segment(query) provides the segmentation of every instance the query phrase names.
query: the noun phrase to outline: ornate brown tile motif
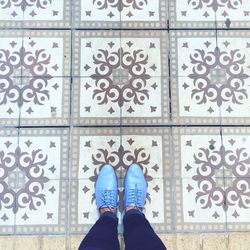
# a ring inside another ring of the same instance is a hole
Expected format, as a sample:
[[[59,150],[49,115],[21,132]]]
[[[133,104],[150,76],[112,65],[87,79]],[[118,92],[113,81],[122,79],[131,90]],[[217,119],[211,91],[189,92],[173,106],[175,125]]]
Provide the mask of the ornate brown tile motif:
[[[146,206],[146,215],[154,226],[159,231],[163,231],[170,227],[170,221],[166,222],[166,218],[170,217],[169,206],[164,203],[170,204],[169,189],[170,183],[165,183],[163,177],[169,177],[168,160],[168,131],[164,129],[154,129],[150,130],[144,129],[124,129],[121,138],[119,129],[103,129],[75,129],[73,132],[73,157],[72,176],[75,180],[72,184],[72,219],[71,230],[74,232],[87,231],[89,227],[93,224],[98,217],[98,212],[96,208],[94,193],[94,188],[96,179],[101,168],[106,164],[111,164],[116,171],[119,178],[119,197],[120,209],[119,216],[121,218],[123,197],[123,178],[127,169],[131,163],[135,163],[139,164],[143,171],[148,184],[148,190]]]
[[[132,118],[137,117],[144,123],[167,123],[168,95],[168,91],[167,76],[168,72],[167,61],[167,40],[165,32],[130,32],[124,32],[120,38],[120,32],[77,32],[75,35],[75,52],[76,56],[75,61],[75,75],[82,77],[77,79],[74,85],[74,110],[75,122],[80,123],[91,123],[91,120],[97,123],[102,123],[107,121],[115,123],[120,123],[121,110],[124,118]],[[124,123],[130,123],[129,120],[124,120]]]
[[[70,18],[70,0],[64,0],[62,1],[58,0],[2,0],[0,3],[0,26],[9,27],[13,26],[15,27],[19,26],[20,27],[62,27],[69,26]]]
[[[250,156],[248,152],[250,136],[244,134],[250,131],[240,131],[240,133],[236,133],[232,129],[223,134],[222,140],[218,129],[198,128],[200,129],[175,129],[174,134],[175,154],[176,184],[176,190],[179,194],[176,199],[177,211],[177,228],[181,230],[191,229],[198,230],[225,230],[226,222],[232,227],[241,222],[244,224],[237,226],[243,228],[249,226],[250,200]]]
[[[13,37],[4,37],[0,53],[1,59],[0,66],[1,85],[0,94],[0,107],[3,111],[0,116],[4,119],[0,121],[5,124],[9,120],[13,118],[17,118],[21,116],[22,124],[29,123],[35,124],[34,119],[37,119],[39,124],[53,123],[55,124],[67,122],[68,112],[68,105],[67,101],[69,96],[69,80],[62,77],[64,75],[69,76],[69,45],[69,32],[28,32],[23,38],[17,39]],[[46,118],[54,118],[54,120],[46,120]],[[24,120],[29,118],[33,119],[32,121]]]
[[[222,33],[216,41],[213,32],[178,32],[172,34],[172,53],[173,59],[172,72],[174,76],[172,87],[173,87],[174,105],[174,117],[177,122],[183,119],[190,119],[197,122],[198,118],[203,123],[218,123],[218,119],[221,115],[224,123],[230,123],[230,119],[237,123],[247,123],[250,119],[247,111],[250,104],[249,93],[250,90],[247,82],[250,76],[248,46],[249,48],[249,33]],[[181,54],[183,59],[178,60]]]
[[[227,223],[227,229],[236,231],[245,230],[249,230],[250,226],[250,160],[249,148],[250,146],[250,130],[243,128],[222,128],[223,140],[223,144],[226,150],[225,155],[228,157],[224,157],[226,163],[224,167],[228,172],[225,176],[226,196],[226,203],[225,203]]]
[[[249,24],[250,8],[247,2],[248,1],[238,0],[178,0],[170,0],[170,23],[171,27],[183,27],[202,28],[215,27],[242,27],[244,28],[250,25]]]
[[[66,219],[66,206],[67,186],[66,182],[67,176],[67,149],[63,145],[68,142],[67,130],[58,130],[54,131],[41,129],[39,130],[20,130],[20,137],[14,136],[8,136],[13,131],[3,131],[0,139],[1,149],[0,153],[1,171],[0,179],[1,193],[0,203],[1,211],[0,217],[4,231],[5,224],[15,216],[15,220],[11,222],[15,228],[16,232],[25,233],[33,232],[34,230],[38,233],[47,232],[47,225],[53,230],[59,232],[65,231]]]
[[[75,4],[75,16],[77,25],[83,27],[89,28],[90,27],[112,27],[119,28],[117,27],[140,28],[154,28],[167,27],[167,1],[155,0],[157,1],[139,0],[82,0],[77,0]]]

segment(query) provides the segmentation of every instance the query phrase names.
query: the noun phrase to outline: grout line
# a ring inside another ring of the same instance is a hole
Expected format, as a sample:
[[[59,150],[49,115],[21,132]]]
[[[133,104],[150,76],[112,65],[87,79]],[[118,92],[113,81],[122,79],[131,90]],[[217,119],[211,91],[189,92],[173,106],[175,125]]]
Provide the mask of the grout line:
[[[221,27],[209,28],[204,27],[202,28],[172,28],[168,27],[170,28],[156,28],[152,29],[148,28],[111,28],[113,29],[107,28],[76,28],[73,30],[80,31],[111,31],[109,30],[116,31],[164,31],[212,31],[216,30],[221,31],[237,31],[239,30],[250,31],[250,28],[241,27],[237,28],[219,28]],[[31,30],[37,31],[35,30],[48,31],[53,30],[58,31],[56,30],[63,31],[70,31],[73,29],[71,28],[54,28],[56,27],[48,28],[17,28],[19,27],[14,28],[8,27],[10,28],[0,29],[7,31],[16,30],[33,31]],[[166,26],[170,25],[167,22]]]
[[[41,128],[48,129],[59,129],[70,128],[68,129],[77,128],[172,128],[176,127],[185,128],[201,128],[199,127],[208,128],[206,127],[223,128],[250,128],[250,124],[245,125],[223,124],[210,124],[206,125],[202,124],[193,124],[189,125],[185,124],[172,124],[154,125],[156,124],[148,125],[143,125],[145,124],[137,125],[75,125],[71,124],[73,125],[53,126],[5,126],[1,126],[0,129],[4,130],[7,129],[14,129],[12,130],[19,129],[37,129]]]
[[[73,86],[74,82],[73,79],[74,79],[73,75],[74,69],[73,70],[74,49],[74,34],[73,21],[74,5],[74,1],[71,1],[71,5],[70,12],[71,10],[70,27],[70,36],[70,50],[71,54],[70,55],[70,89],[69,104],[68,102],[69,108],[69,128],[68,133],[69,142],[67,146],[68,148],[68,174],[68,184],[67,207],[67,211],[66,218],[67,216],[66,227],[66,241],[65,243],[67,247],[67,249],[71,250],[71,241],[69,235],[70,235],[71,227],[70,229],[71,221],[71,211],[70,213],[71,205],[71,192],[72,192],[71,188],[72,180],[71,182],[72,176],[71,177],[72,171],[71,172],[72,167],[72,146],[71,148],[72,142],[72,130],[73,126],[72,119],[73,113],[72,115],[73,109]]]

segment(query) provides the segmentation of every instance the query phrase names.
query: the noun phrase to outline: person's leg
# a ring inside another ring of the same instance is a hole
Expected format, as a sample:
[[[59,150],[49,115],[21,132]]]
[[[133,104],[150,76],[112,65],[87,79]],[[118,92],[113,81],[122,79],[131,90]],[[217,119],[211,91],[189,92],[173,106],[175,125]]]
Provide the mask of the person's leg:
[[[129,168],[126,174],[124,185],[125,192],[124,199],[125,215],[123,220],[124,226],[124,230],[125,250],[165,250],[166,248],[158,236],[157,236],[142,212],[145,204],[147,191],[147,184],[143,173],[140,167],[136,164],[132,164]]]
[[[143,213],[136,209],[133,209],[128,211],[125,215],[123,220],[124,226],[124,237],[126,248],[124,249],[129,250],[166,250],[166,248],[160,239],[156,234],[150,225],[150,224]]]
[[[83,240],[79,248],[79,250],[119,250],[118,232],[117,228],[118,224],[118,218],[111,212],[106,212],[102,214],[102,215],[89,232]]]
[[[78,250],[119,250],[118,231],[117,232],[118,219],[116,215],[117,211],[117,207],[118,187],[116,175],[114,169],[110,165],[106,165],[102,167],[95,185],[95,193],[96,203],[101,215],[99,219],[91,229],[82,242]]]

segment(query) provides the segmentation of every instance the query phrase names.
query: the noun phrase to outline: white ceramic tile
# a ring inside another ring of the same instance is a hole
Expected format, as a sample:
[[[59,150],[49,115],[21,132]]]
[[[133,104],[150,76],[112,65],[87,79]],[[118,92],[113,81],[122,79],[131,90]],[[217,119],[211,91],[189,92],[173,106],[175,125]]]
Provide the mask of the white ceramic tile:
[[[101,28],[112,27],[117,28],[121,27],[134,28],[156,28],[167,27],[167,1],[155,0],[156,1],[138,0],[133,1],[127,0],[116,0],[112,1],[100,0],[77,0],[75,4],[75,21],[77,26],[90,28],[93,27],[97,27]]]
[[[24,66],[30,69],[30,75],[54,77],[57,76],[61,77],[70,75],[69,69],[70,65],[70,33],[67,31],[27,31],[24,35],[23,43],[24,53]]]
[[[0,159],[1,163],[0,170],[0,191],[1,195],[0,202],[0,234],[9,234],[13,233],[14,229],[15,219],[15,214],[14,212],[16,203],[12,192],[9,191],[9,185],[14,185],[15,189],[15,180],[13,180],[15,173],[13,173],[13,163],[15,162],[15,158],[13,154],[12,154],[15,150],[18,144],[17,131],[15,130],[0,130]]]
[[[34,77],[28,77],[22,78],[22,99],[20,113],[20,125],[31,125],[35,126],[44,125],[65,125],[69,124],[69,114],[70,104],[69,100],[70,96],[70,77],[42,77],[36,76]]]
[[[169,160],[168,131],[163,129],[146,129],[142,128],[124,129],[121,131],[118,129],[103,129],[74,129],[73,134],[73,150],[72,173],[71,177],[75,179],[72,183],[72,211],[71,230],[74,232],[87,231],[98,217],[98,213],[95,202],[94,193],[94,186],[100,170],[105,164],[109,164],[113,166],[116,171],[118,177],[123,177],[119,179],[119,192],[120,206],[119,211],[122,212],[123,186],[123,178],[129,166],[133,163],[137,163],[142,169],[145,177],[148,183],[148,191],[146,207],[145,211],[147,216],[152,222],[157,231],[164,231],[171,226],[170,219],[170,213],[168,209],[170,209],[170,183],[165,183],[164,177],[169,177]]]
[[[228,32],[220,31],[218,34],[218,48],[219,46],[218,59],[221,61],[219,66],[221,72],[226,71],[226,74],[224,74],[224,83],[226,80],[226,84],[220,84],[218,87],[220,95],[222,99],[222,102],[220,106],[221,110],[222,124],[249,124],[250,90],[249,82],[250,78],[250,66],[249,62],[250,58],[250,33],[248,32],[232,31]]]
[[[219,124],[220,120],[220,111],[221,101],[216,80],[216,75],[214,78],[214,75],[217,69],[217,47],[215,33],[211,31],[205,32],[195,32],[197,31],[183,32],[171,32],[171,77],[173,117],[175,122],[184,124],[184,122],[200,124]]]
[[[20,90],[21,76],[20,71],[22,63],[21,53],[22,43],[23,41],[22,36],[22,32],[0,31],[1,40],[0,49],[1,49],[0,54],[1,61],[0,66],[0,119],[0,125],[18,125],[18,121],[20,113],[20,96],[19,92]]]
[[[69,26],[70,22],[70,0],[34,0],[30,1],[14,0],[2,0],[0,3],[0,26],[7,27],[65,27]]]
[[[201,28],[208,28],[215,27],[215,20],[216,14],[213,8],[211,7],[215,4],[217,4],[217,0],[213,1],[195,0],[181,1],[183,0],[170,0],[170,26],[171,28],[178,27]]]
[[[179,230],[188,230],[208,231],[212,230],[217,231],[225,230],[226,224],[225,198],[224,175],[224,162],[223,157],[224,155],[219,128],[176,128],[174,131],[174,136],[173,140],[175,153],[174,154],[174,166],[176,179],[175,180],[175,200],[176,204],[177,228]]]
[[[0,141],[2,145],[1,155],[3,164],[2,171],[1,185],[4,189],[1,192],[5,195],[2,197],[9,197],[10,200],[5,199],[0,201],[3,208],[1,211],[15,218],[11,225],[15,227],[16,232],[23,233],[28,233],[33,232],[40,233],[45,232],[48,225],[52,226],[48,229],[52,233],[65,231],[66,219],[67,175],[68,176],[67,148],[68,142],[67,130],[35,129],[23,129],[19,130],[5,130],[1,131]]]

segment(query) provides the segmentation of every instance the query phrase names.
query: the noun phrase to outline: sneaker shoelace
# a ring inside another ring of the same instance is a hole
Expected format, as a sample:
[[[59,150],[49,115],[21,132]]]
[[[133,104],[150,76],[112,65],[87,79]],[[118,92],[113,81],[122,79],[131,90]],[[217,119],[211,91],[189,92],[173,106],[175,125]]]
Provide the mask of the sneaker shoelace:
[[[100,208],[101,208],[107,207],[111,209],[115,209],[118,207],[115,204],[115,197],[116,191],[114,190],[103,190],[101,198],[102,204]]]
[[[141,204],[142,198],[142,190],[137,188],[137,185],[135,185],[135,189],[129,189],[128,194],[128,200],[133,204],[134,204],[135,208],[137,208],[141,210],[143,208],[143,204]]]

